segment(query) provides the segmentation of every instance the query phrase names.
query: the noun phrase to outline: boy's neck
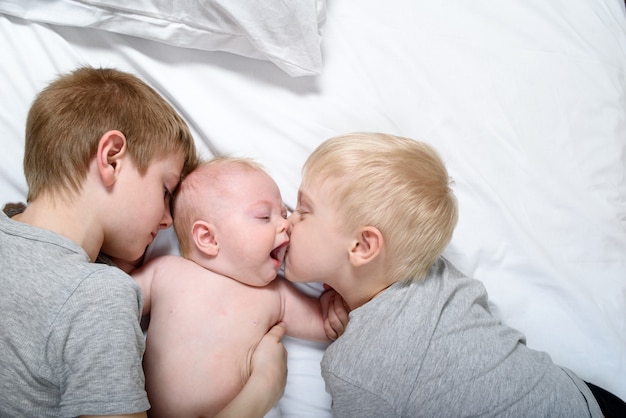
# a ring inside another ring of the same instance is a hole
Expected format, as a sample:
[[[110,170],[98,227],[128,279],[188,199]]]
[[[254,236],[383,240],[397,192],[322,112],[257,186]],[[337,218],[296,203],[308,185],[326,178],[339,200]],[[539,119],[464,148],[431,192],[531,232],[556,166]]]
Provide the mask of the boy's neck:
[[[89,209],[85,208],[80,204],[80,200],[72,200],[70,204],[58,200],[54,201],[47,198],[40,198],[28,204],[23,212],[14,216],[12,219],[29,225],[47,230],[58,234],[72,241],[84,249],[92,261],[95,260],[102,244],[102,234],[97,227],[99,224],[93,221],[92,217]]]
[[[335,289],[344,299],[349,306],[351,311],[367,303],[383,292],[396,282],[389,280],[389,274],[384,267],[382,260],[376,260],[372,262],[353,270],[351,280],[342,282],[346,284],[345,289],[337,288]]]

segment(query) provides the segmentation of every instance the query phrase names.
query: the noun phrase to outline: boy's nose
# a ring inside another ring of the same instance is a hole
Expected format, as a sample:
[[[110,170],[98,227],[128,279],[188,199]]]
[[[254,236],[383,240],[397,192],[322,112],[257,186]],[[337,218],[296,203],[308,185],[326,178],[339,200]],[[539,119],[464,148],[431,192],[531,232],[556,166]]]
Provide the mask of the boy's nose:
[[[172,225],[173,223],[173,219],[170,212],[169,207],[166,207],[162,218],[160,224],[160,229],[166,229]]]

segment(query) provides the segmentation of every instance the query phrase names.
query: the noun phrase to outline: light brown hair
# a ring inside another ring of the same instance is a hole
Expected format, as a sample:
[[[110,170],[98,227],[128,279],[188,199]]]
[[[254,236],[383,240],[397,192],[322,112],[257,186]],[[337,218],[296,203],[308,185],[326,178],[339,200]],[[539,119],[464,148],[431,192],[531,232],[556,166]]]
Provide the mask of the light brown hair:
[[[153,160],[178,153],[184,157],[183,176],[196,166],[197,160],[195,144],[187,125],[170,104],[152,88],[135,76],[115,69],[82,67],[59,77],[41,91],[34,101],[28,114],[25,141],[24,172],[29,189],[27,200],[32,201],[44,192],[54,199],[58,193],[67,197],[80,191],[91,161],[95,156],[100,138],[108,131],[118,130],[126,136],[128,152],[143,175]]]

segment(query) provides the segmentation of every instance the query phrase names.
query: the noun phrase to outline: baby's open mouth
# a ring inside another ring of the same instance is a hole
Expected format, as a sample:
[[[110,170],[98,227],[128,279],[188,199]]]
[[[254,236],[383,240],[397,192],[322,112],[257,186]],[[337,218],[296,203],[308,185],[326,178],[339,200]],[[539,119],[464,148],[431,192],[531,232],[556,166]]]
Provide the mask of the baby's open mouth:
[[[271,258],[272,258],[282,263],[285,257],[288,245],[288,242],[285,242],[278,247],[273,250],[270,254]]]

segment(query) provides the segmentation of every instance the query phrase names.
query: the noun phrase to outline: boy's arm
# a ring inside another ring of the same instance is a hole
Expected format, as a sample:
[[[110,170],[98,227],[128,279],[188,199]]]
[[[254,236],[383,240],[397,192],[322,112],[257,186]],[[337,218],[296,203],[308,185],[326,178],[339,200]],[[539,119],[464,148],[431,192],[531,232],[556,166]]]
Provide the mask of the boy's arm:
[[[285,333],[284,325],[279,323],[270,329],[251,354],[251,372],[250,377],[241,391],[215,418],[261,418],[266,415],[282,396],[286,382],[287,370],[287,353],[280,340]]]
[[[283,307],[283,315],[282,319],[286,324],[288,335],[299,338],[310,340],[327,342],[335,339],[342,335],[348,322],[348,310],[341,297],[333,290],[326,292],[318,299],[306,295],[300,291],[290,282],[279,276],[276,280],[281,296]]]

